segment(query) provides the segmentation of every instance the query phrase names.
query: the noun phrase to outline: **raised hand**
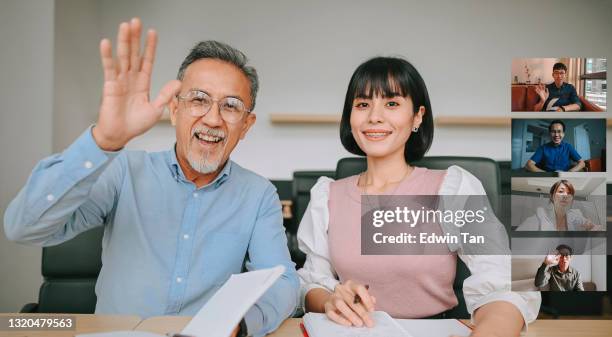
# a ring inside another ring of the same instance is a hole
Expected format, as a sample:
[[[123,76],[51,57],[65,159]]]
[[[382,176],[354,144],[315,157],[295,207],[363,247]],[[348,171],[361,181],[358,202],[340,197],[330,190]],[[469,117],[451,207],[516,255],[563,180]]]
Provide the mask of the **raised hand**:
[[[551,266],[557,265],[559,263],[560,255],[556,254],[550,254],[545,257],[544,262],[546,265]]]
[[[349,326],[363,326],[364,324],[368,327],[372,327],[374,323],[369,314],[370,312],[374,311],[374,307],[376,300],[373,296],[368,293],[367,287],[358,283],[349,280],[336,286],[333,293],[325,303],[324,306],[327,317],[331,320],[342,325]],[[359,295],[359,300],[355,301],[355,295]]]
[[[539,96],[542,102],[546,101],[549,95],[549,91],[548,90],[544,84],[539,84],[535,86],[535,91]]]
[[[592,222],[591,219],[587,218],[586,218],[584,223],[582,224],[582,228],[587,231],[599,231],[603,230],[603,227],[601,225],[597,225]]]
[[[179,91],[181,83],[177,80],[170,81],[163,87],[155,100],[150,101],[149,94],[157,40],[157,33],[153,30],[148,30],[144,52],[140,53],[141,23],[138,18],[134,18],[128,23],[120,23],[117,38],[117,57],[113,59],[111,42],[107,39],[103,39],[100,44],[100,52],[104,73],[104,86],[98,121],[92,132],[96,142],[103,150],[112,151],[120,149],[133,138],[144,133],[155,125],[162,115],[163,109]]]

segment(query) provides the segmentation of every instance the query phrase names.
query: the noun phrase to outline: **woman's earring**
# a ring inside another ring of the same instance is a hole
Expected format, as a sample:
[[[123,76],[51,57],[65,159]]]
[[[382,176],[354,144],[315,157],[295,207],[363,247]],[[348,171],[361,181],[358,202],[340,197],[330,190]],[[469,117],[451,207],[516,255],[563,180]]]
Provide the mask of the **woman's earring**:
[[[412,130],[413,133],[417,133],[419,128],[417,127],[413,127]]]

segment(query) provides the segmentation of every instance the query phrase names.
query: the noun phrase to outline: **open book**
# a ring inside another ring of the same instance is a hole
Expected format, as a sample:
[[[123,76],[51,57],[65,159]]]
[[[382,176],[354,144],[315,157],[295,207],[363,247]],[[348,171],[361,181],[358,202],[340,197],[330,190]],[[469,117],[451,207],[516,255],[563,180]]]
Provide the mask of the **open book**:
[[[468,336],[472,332],[469,328],[457,320],[451,319],[394,319],[385,312],[381,311],[376,311],[370,314],[376,324],[372,328],[362,327],[346,327],[329,320],[325,314],[313,313],[308,313],[303,317],[305,327],[309,337],[409,337],[432,336],[447,336],[451,335]]]
[[[554,106],[554,105],[557,101],[560,98],[552,98],[547,105],[545,110],[548,111],[556,111],[558,107],[559,106]]]
[[[273,268],[232,275],[226,282],[208,301],[199,311],[182,331],[182,335],[198,337],[228,337],[246,313],[252,306],[274,283],[284,272],[285,266],[280,265]],[[142,331],[117,331],[104,333],[82,334],[75,336],[80,337],[164,337],[166,336]]]

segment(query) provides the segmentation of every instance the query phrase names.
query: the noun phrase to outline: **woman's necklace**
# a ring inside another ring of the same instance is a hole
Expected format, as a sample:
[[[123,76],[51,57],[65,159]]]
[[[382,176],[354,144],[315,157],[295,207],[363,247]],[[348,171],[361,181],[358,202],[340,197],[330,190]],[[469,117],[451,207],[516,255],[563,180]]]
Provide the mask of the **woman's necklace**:
[[[367,171],[361,173],[358,180],[358,186],[360,180],[363,186],[362,187],[362,195],[364,200],[368,206],[373,206],[369,201],[369,195],[367,191]],[[383,190],[388,185],[392,184],[396,184],[395,188],[389,193],[385,193],[385,195],[394,195],[401,183],[408,175],[414,171],[414,167],[409,167],[404,174],[400,180],[393,182],[388,182],[383,185]]]

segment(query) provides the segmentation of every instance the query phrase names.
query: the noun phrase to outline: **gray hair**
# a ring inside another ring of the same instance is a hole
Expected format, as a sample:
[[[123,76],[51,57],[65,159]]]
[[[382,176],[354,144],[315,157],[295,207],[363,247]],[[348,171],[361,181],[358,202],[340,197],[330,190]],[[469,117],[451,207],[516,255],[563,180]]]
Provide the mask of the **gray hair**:
[[[248,60],[244,53],[224,43],[217,41],[210,40],[208,41],[202,41],[196,44],[191,50],[180,66],[177,76],[177,79],[182,80],[187,67],[194,62],[200,59],[208,58],[212,59],[216,59],[230,63],[240,69],[248,79],[250,83],[250,92],[252,104],[250,108],[251,110],[255,107],[256,97],[259,86],[258,76],[255,68],[247,64]]]

